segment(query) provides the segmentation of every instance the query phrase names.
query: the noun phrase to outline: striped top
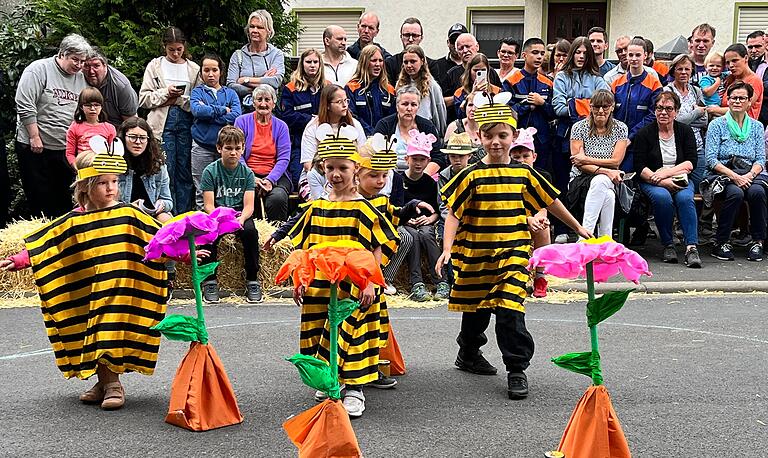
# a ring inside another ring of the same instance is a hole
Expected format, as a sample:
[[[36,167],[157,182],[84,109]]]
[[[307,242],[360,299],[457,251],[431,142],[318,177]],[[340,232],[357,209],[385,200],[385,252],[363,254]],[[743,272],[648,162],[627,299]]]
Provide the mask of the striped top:
[[[487,164],[479,162],[461,171],[441,189],[443,199],[460,222],[451,252],[453,267],[456,274],[455,284],[449,297],[449,311],[473,312],[480,308],[504,307],[524,312],[523,301],[526,296],[526,284],[529,278],[527,266],[532,244],[526,218],[528,213],[533,214],[550,205],[560,193],[535,170],[525,164]]]
[[[373,251],[378,247],[382,247],[382,253],[387,250],[393,253],[399,241],[397,231],[390,221],[381,214],[372,203],[363,198],[348,201],[334,202],[322,197],[312,202],[307,208],[302,216],[289,232],[294,247],[301,249],[307,249],[319,243],[330,241],[349,240],[360,242],[367,250]]]
[[[163,262],[143,262],[145,246],[160,226],[153,218],[127,204],[120,204],[106,209],[83,212],[70,212],[28,235],[25,240],[41,302],[44,320],[59,369],[68,377],[88,378],[95,373],[97,363],[105,363],[116,373],[135,371],[149,376],[154,371],[159,345],[159,332],[148,329],[164,318],[168,276]]]

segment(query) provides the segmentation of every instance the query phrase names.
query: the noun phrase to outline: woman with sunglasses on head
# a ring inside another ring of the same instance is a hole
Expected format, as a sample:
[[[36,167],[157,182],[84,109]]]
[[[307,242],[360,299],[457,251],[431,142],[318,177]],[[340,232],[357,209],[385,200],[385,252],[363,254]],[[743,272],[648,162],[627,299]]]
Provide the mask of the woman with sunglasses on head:
[[[707,166],[711,174],[700,183],[701,192],[706,202],[713,197],[722,200],[722,207],[717,216],[718,224],[712,256],[720,260],[733,261],[734,257],[729,241],[732,227],[743,201],[747,201],[749,209],[750,230],[753,242],[749,249],[747,259],[751,261],[761,261],[763,257],[763,243],[766,235],[767,213],[767,204],[764,173],[766,157],[764,131],[761,124],[747,114],[749,103],[754,97],[753,87],[745,82],[739,81],[729,86],[726,92],[728,108],[726,114],[712,121],[708,127],[705,145],[705,155]],[[722,191],[718,192],[713,191],[722,187]]]

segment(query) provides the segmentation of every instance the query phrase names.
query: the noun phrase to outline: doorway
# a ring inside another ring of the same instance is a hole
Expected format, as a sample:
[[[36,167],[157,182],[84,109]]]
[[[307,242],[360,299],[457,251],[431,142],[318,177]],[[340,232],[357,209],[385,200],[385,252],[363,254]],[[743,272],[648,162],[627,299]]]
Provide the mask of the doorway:
[[[586,36],[589,29],[596,26],[605,28],[607,8],[605,2],[563,3],[552,3],[548,3],[547,24],[547,43],[552,43],[560,39],[566,39],[570,41],[579,36]]]

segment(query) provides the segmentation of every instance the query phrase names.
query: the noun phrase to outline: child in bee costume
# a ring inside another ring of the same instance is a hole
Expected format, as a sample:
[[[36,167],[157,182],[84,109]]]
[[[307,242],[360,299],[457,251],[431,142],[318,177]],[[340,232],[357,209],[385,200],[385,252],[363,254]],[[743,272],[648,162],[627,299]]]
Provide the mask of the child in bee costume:
[[[295,248],[307,249],[324,242],[347,240],[359,242],[367,249],[373,252],[378,262],[382,263],[382,253],[393,253],[399,239],[396,230],[374,205],[358,193],[356,182],[361,158],[353,141],[357,132],[349,126],[342,126],[336,133],[329,124],[317,127],[318,153],[323,160],[326,176],[332,188],[329,194],[312,202],[289,233]],[[347,281],[340,283],[339,300],[349,296],[360,301],[360,307],[339,326],[339,379],[346,387],[343,397],[343,405],[351,417],[360,417],[365,409],[363,386],[378,379],[379,350],[387,336],[381,322],[381,288],[374,288],[372,283],[363,292]],[[330,297],[330,281],[316,277],[303,293],[298,293],[295,299],[301,306],[300,350],[302,354],[315,356],[327,361],[329,357],[329,338],[328,305]]]
[[[435,267],[439,271],[451,259],[456,280],[449,296],[449,310],[463,312],[461,330],[457,339],[460,348],[455,364],[461,370],[484,375],[495,375],[497,371],[482,355],[480,348],[488,341],[485,334],[492,312],[496,315],[496,337],[508,375],[508,395],[510,399],[520,399],[528,396],[528,383],[525,372],[534,353],[534,342],[525,325],[525,310],[523,303],[530,274],[527,267],[532,243],[526,215],[545,208],[585,238],[592,236],[573,217],[558,199],[559,192],[532,167],[511,161],[510,148],[517,135],[515,114],[509,106],[510,92],[493,95],[478,93],[475,97],[475,118],[478,123],[486,156],[480,161],[460,171],[440,190],[448,208],[444,231],[443,252]]]
[[[144,262],[144,247],[159,228],[159,222],[130,204],[119,203],[118,176],[126,171],[122,142],[117,138],[110,144],[102,136],[94,136],[89,143],[94,152],[82,152],[77,159],[77,180],[74,185],[75,195],[79,207],[49,223],[25,237],[26,250],[10,258],[0,261],[0,269],[13,270],[31,267],[39,293],[44,322],[57,365],[65,378],[87,379],[96,374],[99,382],[79,397],[83,403],[99,403],[105,411],[123,407],[126,398],[118,375],[130,372],[152,375],[157,361],[160,338],[159,332],[149,329],[164,318],[166,309],[167,273],[163,262]]]

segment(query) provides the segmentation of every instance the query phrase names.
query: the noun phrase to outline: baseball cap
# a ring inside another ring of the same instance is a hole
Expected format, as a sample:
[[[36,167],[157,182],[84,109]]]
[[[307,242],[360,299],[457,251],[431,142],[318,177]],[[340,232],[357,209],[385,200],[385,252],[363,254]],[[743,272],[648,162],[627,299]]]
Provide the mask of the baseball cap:
[[[449,30],[448,34],[448,38],[451,39],[455,40],[458,36],[459,35],[464,33],[468,33],[468,30],[465,25],[464,25],[460,23],[456,23],[450,27]]]

